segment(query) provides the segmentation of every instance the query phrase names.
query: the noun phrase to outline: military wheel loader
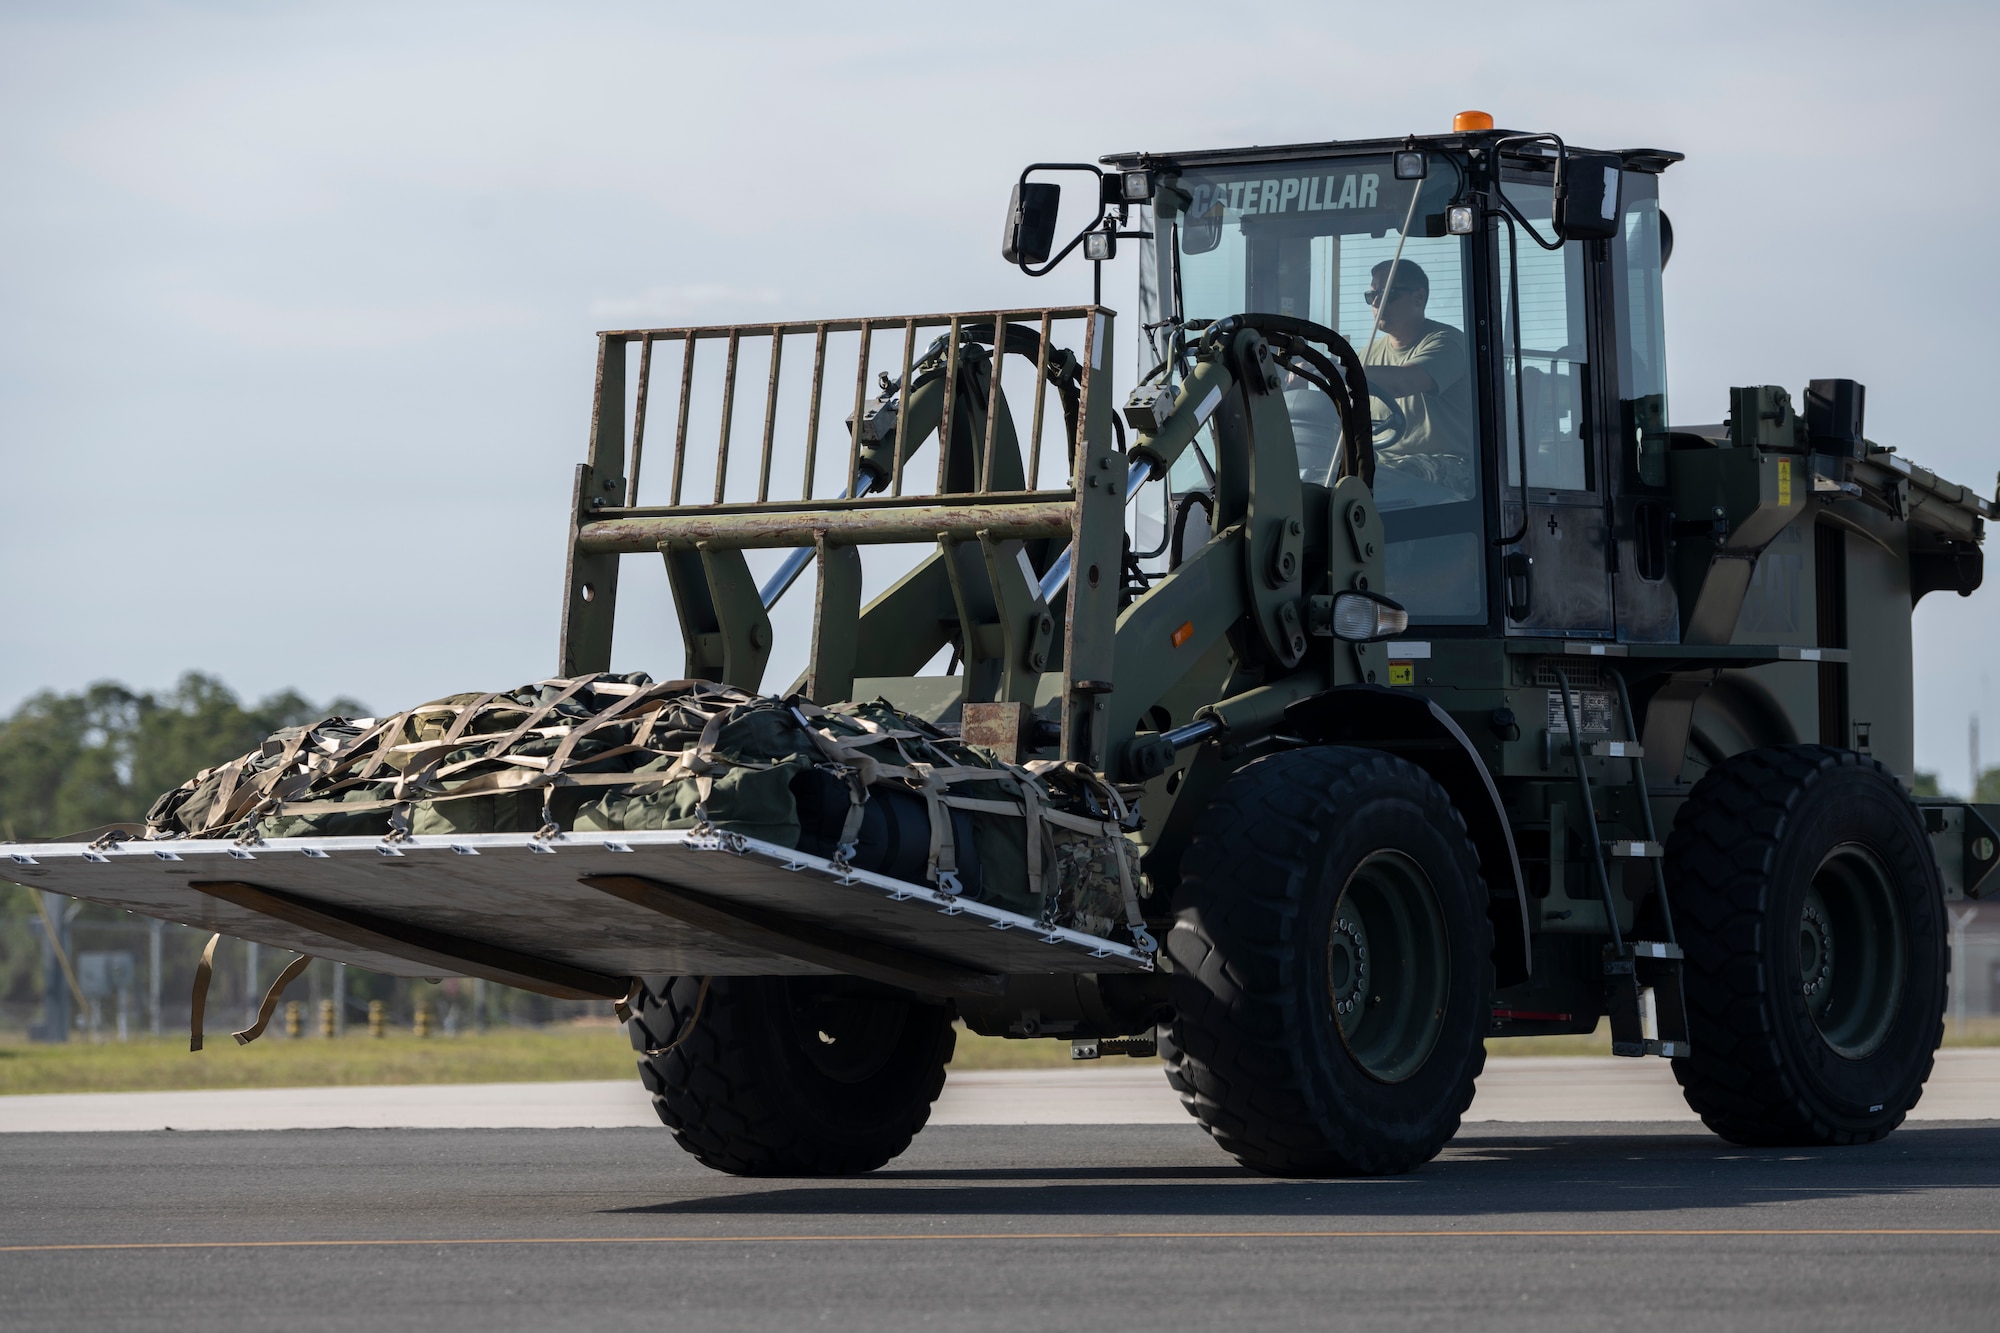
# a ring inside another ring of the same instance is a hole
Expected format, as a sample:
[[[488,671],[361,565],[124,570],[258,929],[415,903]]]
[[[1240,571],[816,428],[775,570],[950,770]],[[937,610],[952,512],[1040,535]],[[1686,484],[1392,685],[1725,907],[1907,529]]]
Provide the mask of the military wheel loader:
[[[1668,1058],[1689,1103],[1716,1133],[1741,1144],[1845,1144],[1888,1134],[1919,1098],[1939,1041],[1948,968],[1946,902],[2000,887],[2000,808],[1913,797],[1911,608],[1927,594],[1978,589],[1989,500],[1866,438],[1860,383],[1737,387],[1720,424],[1669,424],[1661,276],[1673,243],[1658,184],[1679,153],[1587,151],[1468,112],[1449,134],[1222,151],[1131,153],[1022,171],[1007,214],[1002,255],[1031,276],[1138,247],[1138,314],[1124,343],[1101,296],[1084,306],[603,332],[587,460],[575,474],[558,678],[609,672],[624,556],[663,559],[691,680],[762,698],[778,632],[800,635],[807,665],[780,696],[799,716],[867,701],[1013,771],[1087,779],[1137,861],[1118,913],[1086,931],[982,889],[934,802],[928,854],[867,856],[861,787],[842,832],[785,847],[697,822],[670,832],[529,831],[43,845],[11,849],[17,879],[409,975],[465,974],[620,1002],[662,1119],[701,1161],[744,1174],[872,1170],[908,1146],[942,1086],[956,1031],[1069,1042],[1075,1058],[1159,1054],[1188,1111],[1241,1162],[1276,1175],[1403,1172],[1432,1158],[1459,1126],[1491,1038],[1610,1030],[1617,1055]],[[1087,226],[1058,237],[1062,182],[1085,191]],[[763,379],[761,432],[739,427],[738,386]]]

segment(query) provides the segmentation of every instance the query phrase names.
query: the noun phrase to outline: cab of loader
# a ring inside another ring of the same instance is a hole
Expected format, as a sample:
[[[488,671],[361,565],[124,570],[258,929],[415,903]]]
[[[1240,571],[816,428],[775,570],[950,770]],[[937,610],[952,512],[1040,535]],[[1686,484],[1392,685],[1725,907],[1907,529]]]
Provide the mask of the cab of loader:
[[[1126,196],[1150,192],[1154,225],[1144,245],[1141,323],[1159,360],[1183,353],[1189,333],[1240,311],[1270,312],[1335,329],[1359,354],[1370,378],[1375,500],[1388,535],[1385,592],[1408,610],[1411,624],[1439,637],[1513,635],[1669,643],[1680,635],[1669,561],[1668,437],[1661,279],[1673,232],[1659,205],[1658,175],[1682,155],[1653,149],[1584,153],[1551,136],[1488,131],[1277,148],[1106,157]],[[1303,481],[1330,485],[1344,441],[1326,395],[1296,382],[1286,388]]]

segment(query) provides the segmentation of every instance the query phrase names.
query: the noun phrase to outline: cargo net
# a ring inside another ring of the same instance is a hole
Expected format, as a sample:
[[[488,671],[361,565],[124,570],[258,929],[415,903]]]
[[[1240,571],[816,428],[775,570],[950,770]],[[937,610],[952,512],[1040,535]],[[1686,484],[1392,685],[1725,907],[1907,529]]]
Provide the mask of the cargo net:
[[[824,708],[802,699],[762,697],[706,681],[654,682],[645,675],[598,674],[540,682],[507,692],[451,696],[384,719],[332,719],[276,732],[255,751],[201,773],[157,800],[145,819],[149,838],[375,837],[390,840],[480,833],[686,830],[773,843],[1101,937],[1151,943],[1143,925],[1136,809],[1087,766],[1059,761],[1012,765],[882,701]]]

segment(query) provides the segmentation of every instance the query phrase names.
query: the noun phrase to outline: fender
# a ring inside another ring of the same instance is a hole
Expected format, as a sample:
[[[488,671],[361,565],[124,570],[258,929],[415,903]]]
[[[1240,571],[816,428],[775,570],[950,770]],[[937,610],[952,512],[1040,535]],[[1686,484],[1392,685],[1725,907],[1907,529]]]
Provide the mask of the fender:
[[[1489,914],[1494,930],[1495,985],[1500,988],[1527,980],[1532,970],[1532,951],[1524,881],[1509,822],[1496,785],[1473,744],[1445,711],[1424,695],[1378,685],[1360,684],[1336,687],[1295,704],[1286,713],[1287,724],[1296,732],[1316,742],[1360,745],[1392,753],[1424,769],[1444,787],[1463,817],[1490,892]]]

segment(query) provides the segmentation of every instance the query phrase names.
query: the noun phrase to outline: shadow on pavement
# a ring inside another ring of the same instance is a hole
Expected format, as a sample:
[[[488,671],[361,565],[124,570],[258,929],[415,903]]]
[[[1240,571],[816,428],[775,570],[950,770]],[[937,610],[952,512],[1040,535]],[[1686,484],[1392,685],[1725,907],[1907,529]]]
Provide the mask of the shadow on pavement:
[[[1988,1191],[2000,1186],[2000,1126],[1902,1130],[1880,1143],[1849,1148],[1746,1149],[1696,1134],[1483,1135],[1459,1140],[1438,1160],[1410,1174],[1393,1177],[1279,1180],[1232,1166],[1161,1166],[889,1168],[868,1176],[815,1181],[712,1178],[730,1191],[604,1211],[615,1214],[778,1216],[851,1216],[1340,1217],[1387,1221],[1417,1217],[1535,1219],[1607,1213],[1754,1209],[1783,1202],[1877,1198],[1942,1189]]]

